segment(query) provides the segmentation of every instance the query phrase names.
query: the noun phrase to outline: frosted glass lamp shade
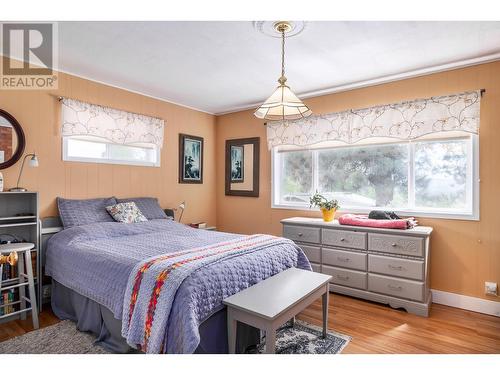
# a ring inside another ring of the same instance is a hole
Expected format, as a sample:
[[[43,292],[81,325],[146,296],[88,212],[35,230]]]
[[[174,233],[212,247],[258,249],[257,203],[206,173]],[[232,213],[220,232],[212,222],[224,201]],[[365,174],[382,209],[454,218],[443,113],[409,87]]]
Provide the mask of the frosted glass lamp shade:
[[[311,115],[312,111],[292,92],[288,86],[284,85],[279,85],[272,95],[254,112],[255,116],[261,119],[266,119],[271,121],[284,120],[294,120],[307,117]]]
[[[27,191],[27,189],[19,186],[20,181],[26,160],[29,156],[30,158],[28,165],[31,167],[38,167],[39,163],[37,155],[33,153],[34,154],[28,154],[24,156],[20,171],[19,173],[17,182],[16,187],[8,189],[10,190],[8,191],[15,192],[23,192]]]
[[[35,155],[33,155],[29,161],[29,166],[32,167],[38,167],[39,165],[38,157]]]

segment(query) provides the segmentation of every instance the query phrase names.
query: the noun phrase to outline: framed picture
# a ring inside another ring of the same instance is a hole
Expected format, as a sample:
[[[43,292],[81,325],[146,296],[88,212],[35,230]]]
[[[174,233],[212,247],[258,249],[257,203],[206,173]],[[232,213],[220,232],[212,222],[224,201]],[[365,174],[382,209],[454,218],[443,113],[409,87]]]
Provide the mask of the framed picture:
[[[233,145],[231,148],[231,182],[244,182],[244,146],[237,146]]]
[[[204,141],[202,137],[193,136],[184,134],[179,134],[179,183],[203,183],[203,143]]]
[[[226,140],[225,151],[225,195],[248,197],[259,197],[259,191],[260,154],[260,137],[253,138],[233,139]]]

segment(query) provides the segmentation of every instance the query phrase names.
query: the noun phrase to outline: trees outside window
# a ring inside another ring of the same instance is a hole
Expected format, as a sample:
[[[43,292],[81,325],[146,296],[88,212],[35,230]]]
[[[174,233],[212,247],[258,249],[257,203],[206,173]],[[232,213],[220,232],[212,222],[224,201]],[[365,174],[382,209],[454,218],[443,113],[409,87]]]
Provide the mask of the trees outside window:
[[[342,210],[384,208],[392,210],[472,214],[473,194],[476,187],[473,177],[473,156],[472,137],[443,140],[419,141],[409,143],[398,143],[379,145],[353,146],[310,150],[286,151],[274,151],[274,205],[308,207],[309,197],[317,191],[329,199],[338,199]]]

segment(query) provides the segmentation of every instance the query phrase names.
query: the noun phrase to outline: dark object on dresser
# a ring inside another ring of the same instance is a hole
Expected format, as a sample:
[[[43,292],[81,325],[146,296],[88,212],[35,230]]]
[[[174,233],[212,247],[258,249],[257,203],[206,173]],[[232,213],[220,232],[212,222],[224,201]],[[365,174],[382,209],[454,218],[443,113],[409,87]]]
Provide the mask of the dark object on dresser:
[[[371,210],[368,216],[369,219],[386,220],[392,220],[401,219],[395,212],[391,211]]]

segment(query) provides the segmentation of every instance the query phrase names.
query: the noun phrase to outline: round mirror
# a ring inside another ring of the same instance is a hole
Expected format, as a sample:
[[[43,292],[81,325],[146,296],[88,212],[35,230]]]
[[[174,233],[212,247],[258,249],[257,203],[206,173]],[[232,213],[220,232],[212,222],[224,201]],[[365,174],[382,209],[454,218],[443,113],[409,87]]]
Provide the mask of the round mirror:
[[[24,133],[20,125],[14,117],[7,112],[0,109],[0,169],[8,168],[17,162],[23,154],[25,146],[25,138]]]

